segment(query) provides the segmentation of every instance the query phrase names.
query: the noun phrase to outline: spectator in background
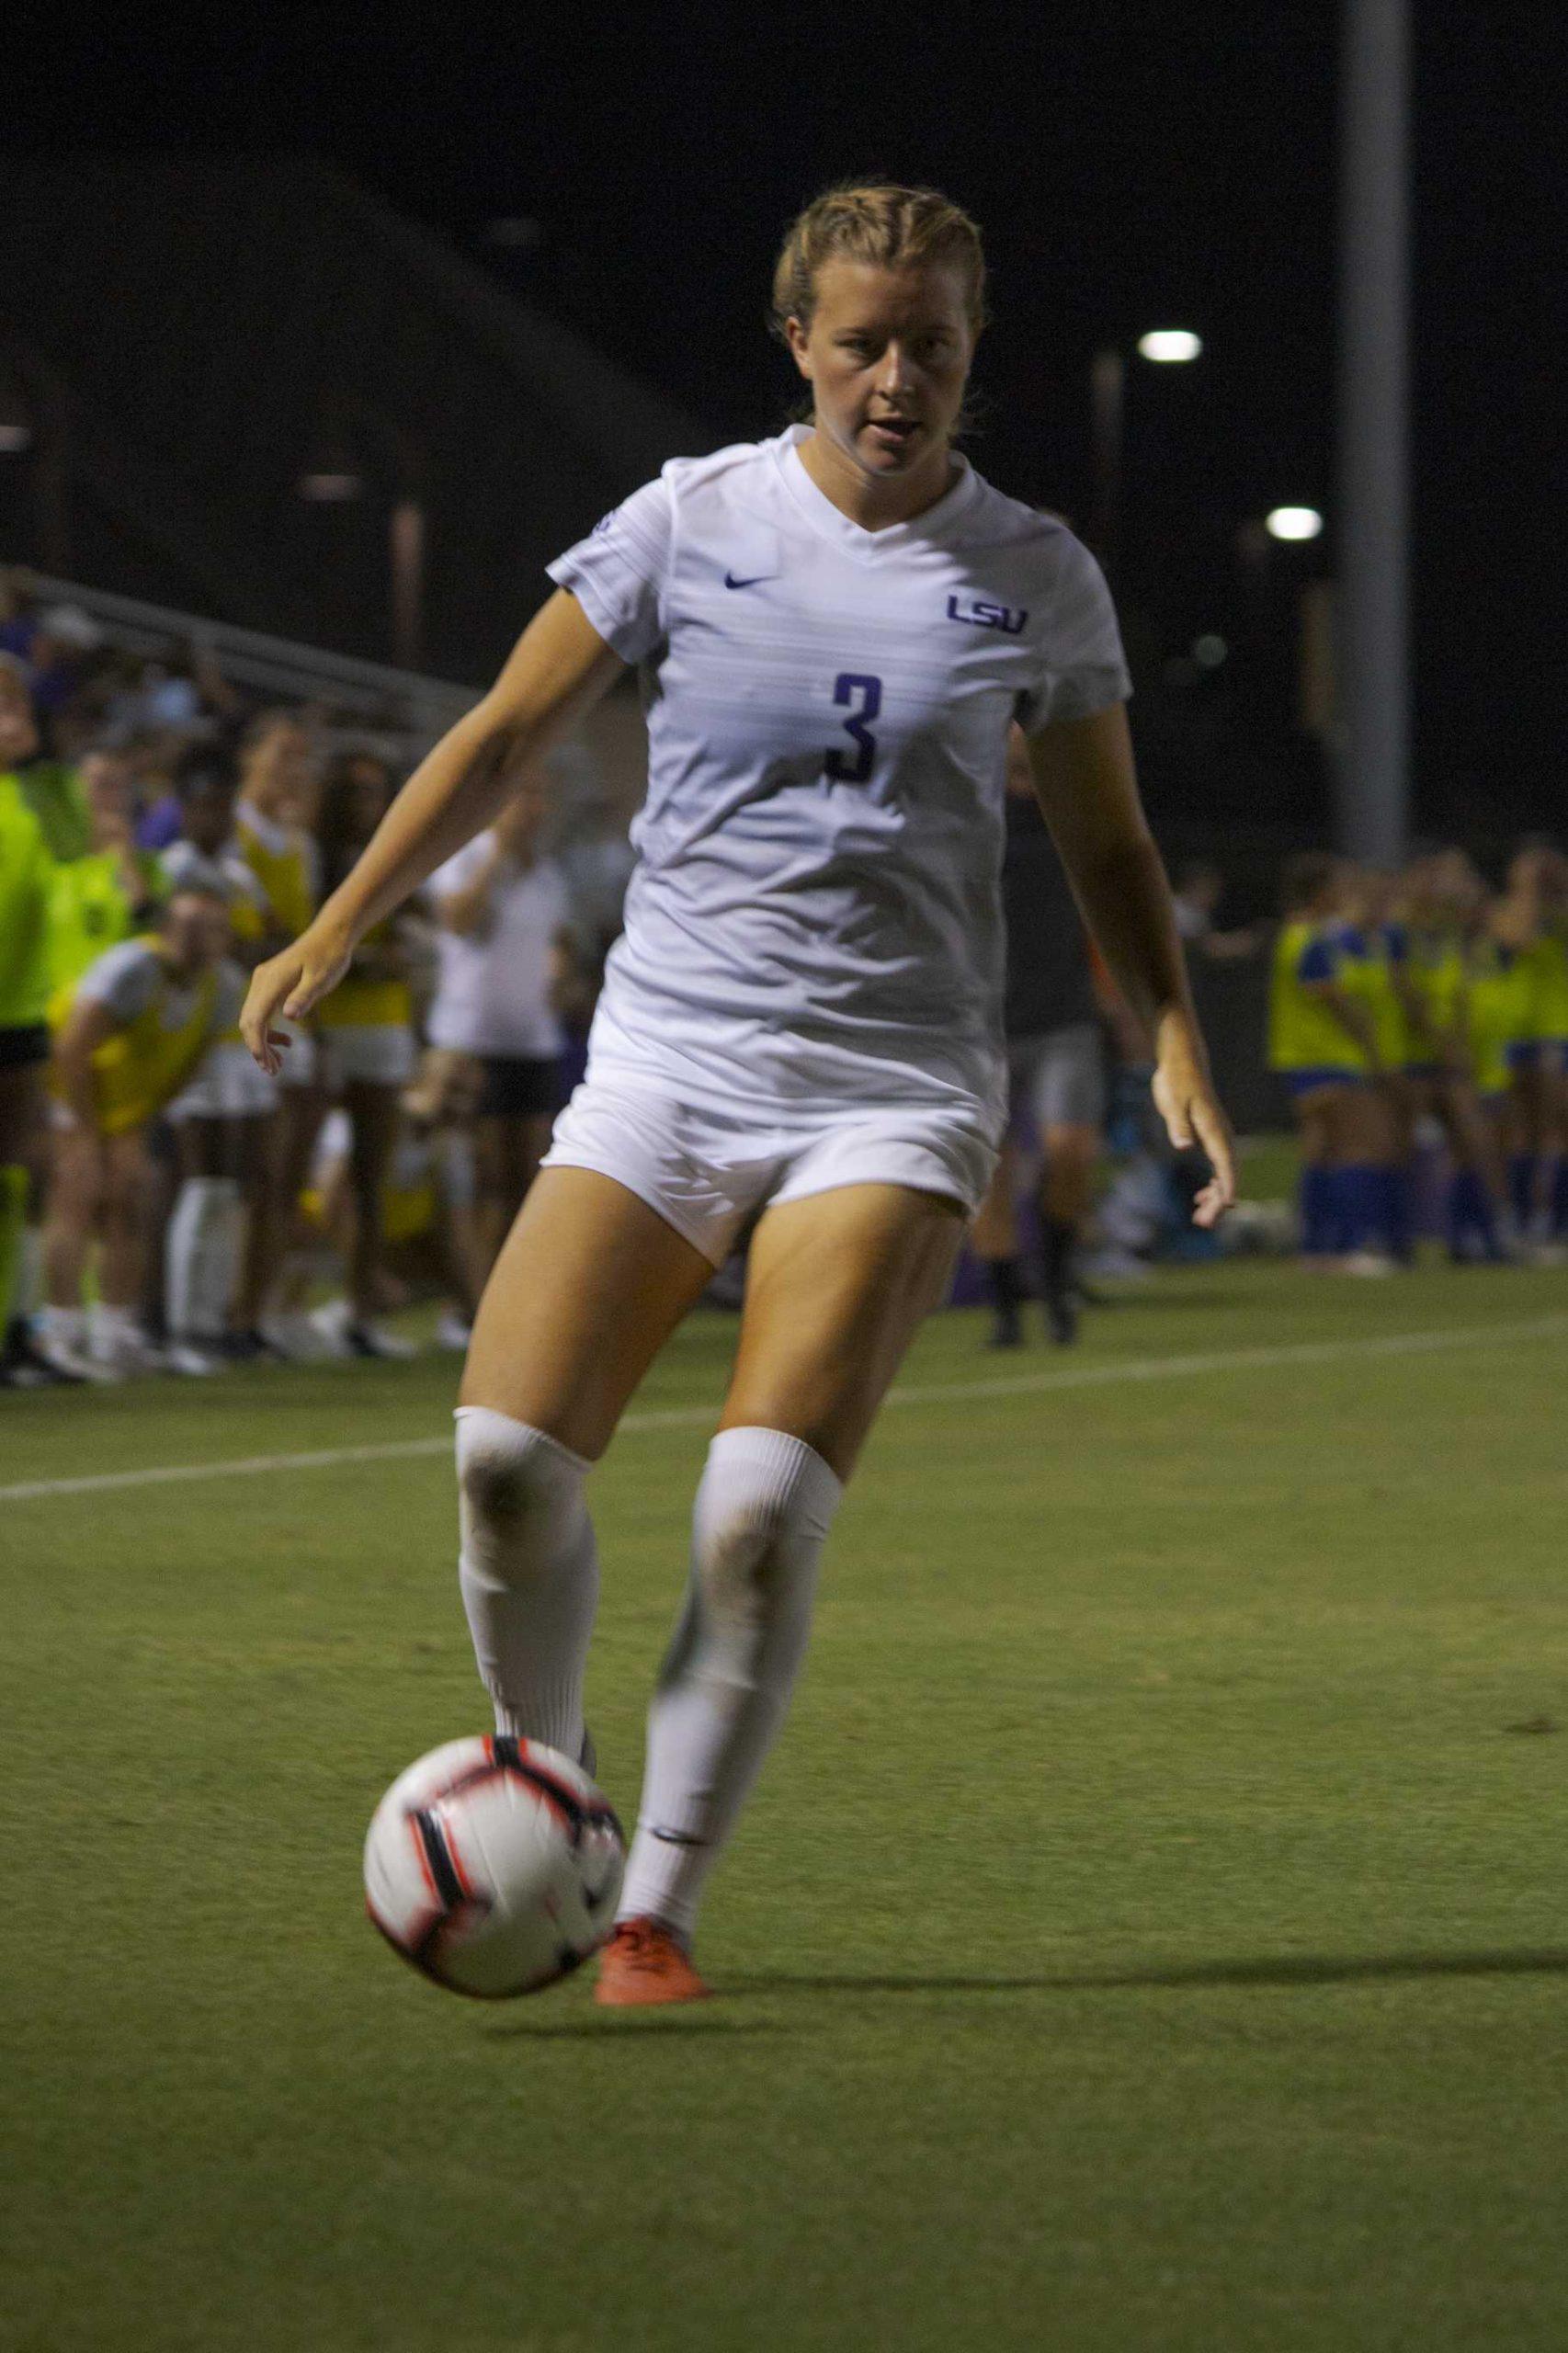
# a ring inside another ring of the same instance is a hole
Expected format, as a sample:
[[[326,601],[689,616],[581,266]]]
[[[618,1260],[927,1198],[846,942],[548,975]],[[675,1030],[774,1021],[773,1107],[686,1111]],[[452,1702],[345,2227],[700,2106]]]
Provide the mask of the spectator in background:
[[[319,766],[313,737],[294,712],[278,709],[258,714],[246,733],[241,755],[241,796],[235,808],[235,838],[268,904],[267,952],[308,922],[319,896],[319,862],[313,831],[319,800]],[[267,1121],[266,1192],[261,1212],[250,1224],[238,1315],[243,1347],[253,1353],[289,1354],[315,1343],[274,1316],[296,1230],[297,1205],[309,1172],[314,1142],[329,1102],[319,1079],[314,1035],[308,1028],[282,1021],[277,1025],[291,1041],[281,1061],[279,1107]]]
[[[49,906],[55,869],[44,828],[23,781],[40,741],[25,670],[16,656],[0,653],[0,1384],[27,1386],[54,1377],[48,1364],[39,1360],[28,1330],[41,1259],[40,1223],[48,1164],[46,1075],[49,1057]]]
[[[175,1142],[177,1182],[163,1254],[164,1324],[175,1344],[210,1354],[228,1352],[246,1222],[267,1213],[267,1123],[278,1108],[278,1083],[258,1069],[233,1025],[217,1038],[194,1075],[169,1103],[166,1114]],[[226,904],[229,916],[228,958],[245,974],[258,960],[267,935],[269,906],[260,883],[239,850],[233,828],[239,774],[232,754],[215,742],[188,745],[176,766],[174,784],[182,831],[163,853],[161,866],[169,890],[198,890]]]
[[[1024,1131],[1042,1160],[1037,1197],[1041,1292],[1051,1337],[1060,1346],[1076,1338],[1079,1302],[1074,1256],[1091,1209],[1107,1108],[1104,1033],[1082,920],[1035,795],[1024,733],[1014,726],[1008,740],[1006,836],[1001,883],[1006,931],[1006,977],[1004,1007],[1010,1097],[1009,1128],[996,1173],[975,1222],[973,1245],[983,1260],[995,1318],[991,1346],[1014,1347],[1023,1339],[1020,1309],[1024,1290],[1017,1226],[1018,1132]]]
[[[38,625],[30,596],[13,574],[0,566],[0,653],[16,656],[25,670]]]
[[[408,962],[400,919],[373,926],[356,950],[347,973],[318,1009],[318,1042],[324,1092],[340,1102],[347,1116],[349,1226],[347,1302],[319,1313],[312,1321],[318,1333],[343,1353],[373,1358],[405,1357],[413,1352],[408,1343],[382,1330],[378,1324],[386,1243],[384,1197],[399,1131],[401,1093],[414,1076],[415,1059]],[[343,880],[378,827],[398,788],[386,762],[362,750],[343,755],[329,769],[323,792],[317,831],[323,891],[329,893]]]
[[[1189,951],[1216,961],[1244,961],[1256,954],[1262,943],[1258,931],[1250,926],[1225,932],[1215,928],[1214,917],[1224,894],[1224,880],[1218,867],[1208,861],[1188,861],[1178,870],[1173,890],[1173,905],[1178,933]]]
[[[46,1245],[49,1299],[43,1331],[50,1356],[65,1364],[90,1362],[109,1374],[152,1369],[159,1360],[141,1328],[148,1126],[235,1017],[244,993],[241,975],[224,958],[230,934],[227,902],[198,891],[179,891],[164,904],[154,935],[122,941],[96,960],[75,983],[57,1032],[54,1058],[55,1165]],[[97,1311],[89,1335],[82,1286],[93,1240],[99,1244]],[[213,1369],[207,1358],[176,1342],[165,1359],[175,1371],[205,1372]]]
[[[75,768],[54,755],[50,720],[38,705],[26,666],[10,655],[0,655],[0,733],[6,748],[0,748],[0,773],[10,773],[38,820],[51,858],[59,860],[78,858],[89,847],[89,829],[85,798]]]
[[[98,954],[142,928],[153,915],[164,891],[157,860],[134,844],[134,782],[129,765],[119,754],[101,751],[88,754],[77,773],[87,813],[88,839],[82,855],[56,863],[50,902],[50,980],[51,995],[69,989]]]
[[[437,980],[426,1024],[430,1045],[476,1058],[483,1066],[475,1127],[477,1220],[486,1271],[493,1265],[542,1157],[561,1100],[561,1058],[565,1039],[553,996],[571,907],[566,881],[558,863],[540,847],[547,801],[540,783],[531,779],[520,785],[492,827],[467,845],[432,876],[426,889],[437,919]]]
[[[1478,1095],[1473,961],[1470,938],[1486,895],[1479,876],[1463,853],[1427,848],[1413,858],[1403,877],[1399,918],[1404,947],[1397,966],[1415,1053],[1406,1070],[1415,1119],[1436,1119],[1449,1145],[1449,1170],[1445,1211],[1449,1254],[1457,1264],[1475,1258],[1496,1263],[1513,1255],[1506,1162]]]
[[[35,703],[40,713],[51,717],[64,710],[86,681],[92,658],[105,646],[104,631],[80,607],[62,605],[49,608],[38,621],[27,655]]]
[[[1374,1017],[1354,988],[1342,912],[1355,880],[1333,856],[1309,852],[1290,858],[1284,874],[1284,920],[1276,943],[1269,1007],[1269,1061],[1290,1087],[1301,1145],[1301,1219],[1303,1262],[1308,1268],[1370,1275],[1391,1273],[1394,1265],[1388,1223],[1387,1178],[1395,1143],[1391,1115],[1376,1083],[1385,1070]]]

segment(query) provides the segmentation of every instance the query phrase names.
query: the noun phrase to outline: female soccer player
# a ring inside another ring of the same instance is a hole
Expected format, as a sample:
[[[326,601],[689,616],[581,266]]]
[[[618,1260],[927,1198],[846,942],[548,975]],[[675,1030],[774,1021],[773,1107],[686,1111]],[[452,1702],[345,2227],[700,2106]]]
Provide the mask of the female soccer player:
[[[689,1589],[653,1705],[640,1823],[598,1999],[622,2005],[700,1996],[688,1949],[702,1887],[782,1717],[806,1643],[817,1563],[836,1506],[881,1398],[920,1320],[940,1298],[994,1163],[1005,1108],[998,885],[1006,728],[1023,722],[1041,801],[1107,962],[1159,1044],[1155,1094],[1176,1143],[1200,1142],[1214,1168],[1196,1214],[1211,1224],[1233,1197],[1233,1154],[1189,998],[1163,867],[1141,813],[1123,704],[1128,684],[1111,607],[1096,564],[1062,526],[994,490],[952,450],[983,310],[983,256],[973,222],[935,191],[871,185],[829,190],[793,223],[775,273],[774,317],[813,400],[810,424],[665,469],[550,568],[558,585],[487,694],[416,770],[354,871],[294,947],[258,971],[244,1019],[255,1052],[278,1062],[277,1015],[304,1016],[342,973],[356,940],[494,815],[513,774],[574,724],[626,663],[642,666],[652,767],[623,936],[610,955],[588,1065],[483,1296],[458,1409],[462,1595],[499,1725],[582,1753],[582,1677],[598,1574],[582,1484],[651,1360],[749,1225],[750,1275],[733,1378],[696,1501]]]

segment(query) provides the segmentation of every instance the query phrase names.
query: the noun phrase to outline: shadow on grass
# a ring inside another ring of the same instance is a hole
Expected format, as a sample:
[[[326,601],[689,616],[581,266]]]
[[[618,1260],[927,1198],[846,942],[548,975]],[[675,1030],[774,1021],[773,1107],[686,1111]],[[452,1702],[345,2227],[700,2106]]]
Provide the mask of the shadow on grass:
[[[598,2011],[589,2018],[557,2022],[525,2019],[497,2021],[485,2028],[488,2036],[497,2039],[566,2040],[603,2040],[617,2033],[683,2040],[696,2035],[750,2036],[787,2033],[783,2024],[759,2019],[735,2019],[698,2006],[676,2005],[662,2008],[621,2013]],[[761,1990],[766,1983],[771,1991],[773,1981],[745,1981],[746,1990]],[[802,1987],[810,1982],[803,1979],[790,1982]]]
[[[925,1975],[752,1975],[732,1981],[730,1991],[766,1993],[1030,1993],[1198,1988],[1255,1985],[1286,1987],[1386,1980],[1539,1974],[1568,1976],[1568,1948],[1447,1953],[1414,1952],[1357,1957],[1318,1955],[1214,1961],[1122,1972],[1065,1972],[1029,1976]]]

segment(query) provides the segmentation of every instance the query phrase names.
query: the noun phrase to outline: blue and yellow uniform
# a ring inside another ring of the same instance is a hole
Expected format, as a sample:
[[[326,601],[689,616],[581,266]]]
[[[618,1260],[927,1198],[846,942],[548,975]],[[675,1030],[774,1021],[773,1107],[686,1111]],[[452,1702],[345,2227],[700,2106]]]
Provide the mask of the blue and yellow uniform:
[[[1548,922],[1528,953],[1531,978],[1530,1022],[1532,1037],[1538,1047],[1546,1051],[1553,1065],[1561,1069],[1568,1053],[1568,930],[1561,922]]]
[[[1531,974],[1528,964],[1518,952],[1490,937],[1473,942],[1468,960],[1467,1003],[1472,1074],[1479,1093],[1494,1097],[1506,1094],[1509,1086],[1513,1054],[1531,1017]]]
[[[1268,1026],[1268,1062],[1283,1076],[1294,1096],[1318,1087],[1360,1084],[1371,1074],[1369,1055],[1313,990],[1327,982],[1347,988],[1348,960],[1340,926],[1307,918],[1296,918],[1284,923],[1276,941],[1271,975]]]
[[[1428,1040],[1418,1044],[1416,1056],[1408,1066],[1414,1076],[1441,1076],[1449,1066],[1449,1056],[1459,1050],[1467,1029],[1470,965],[1463,934],[1453,926],[1407,926],[1405,971],[1422,1006]]]
[[[1378,926],[1368,927],[1345,923],[1337,927],[1335,939],[1340,960],[1335,980],[1346,997],[1363,1008],[1370,1024],[1380,1071],[1403,1071],[1415,1051],[1410,1024],[1394,979],[1396,961],[1403,960],[1405,943],[1402,926]]]

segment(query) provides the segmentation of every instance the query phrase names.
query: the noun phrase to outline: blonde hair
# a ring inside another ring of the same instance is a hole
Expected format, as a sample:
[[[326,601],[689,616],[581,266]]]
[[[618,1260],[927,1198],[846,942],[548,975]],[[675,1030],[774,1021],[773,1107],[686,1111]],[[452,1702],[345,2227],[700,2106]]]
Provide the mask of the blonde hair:
[[[971,332],[977,336],[985,324],[985,264],[979,228],[968,214],[936,189],[877,181],[841,183],[823,192],[799,214],[787,233],[774,272],[770,324],[783,340],[791,316],[809,328],[815,303],[817,274],[829,259],[843,258],[891,268],[932,266],[956,268],[964,282],[966,310]]]

